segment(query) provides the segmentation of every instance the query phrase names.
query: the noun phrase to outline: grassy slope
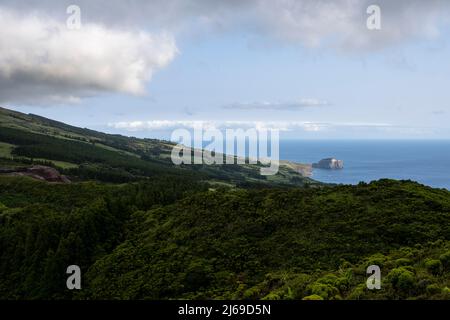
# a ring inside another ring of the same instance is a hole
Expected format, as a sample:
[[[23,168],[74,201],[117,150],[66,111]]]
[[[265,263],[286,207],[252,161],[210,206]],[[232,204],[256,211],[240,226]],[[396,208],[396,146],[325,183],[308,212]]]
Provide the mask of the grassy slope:
[[[11,144],[0,142],[0,157],[5,158],[9,158],[12,156],[11,153],[15,146]]]
[[[170,160],[170,154],[173,144],[169,142],[151,139],[141,139],[107,134],[87,129],[78,128],[35,115],[28,115],[5,109],[0,109],[0,144],[0,158],[10,158],[12,154],[18,160],[23,159],[46,160],[63,169],[74,169],[65,173],[89,178],[104,179],[108,181],[128,181],[129,179],[146,177],[156,172],[167,172],[175,169]],[[259,166],[243,165],[210,166],[195,165],[184,166],[182,171],[177,168],[180,174],[194,174],[212,182],[220,182],[230,185],[246,183],[259,183],[275,185],[302,185],[306,182],[312,184],[316,182],[301,175],[291,165],[281,165],[278,175],[269,178],[259,175]],[[115,177],[108,180],[106,172],[111,170]],[[15,145],[14,150],[9,146],[8,142]],[[105,173],[96,176],[96,171]],[[18,135],[22,140],[16,140]],[[80,170],[74,170],[80,166]]]

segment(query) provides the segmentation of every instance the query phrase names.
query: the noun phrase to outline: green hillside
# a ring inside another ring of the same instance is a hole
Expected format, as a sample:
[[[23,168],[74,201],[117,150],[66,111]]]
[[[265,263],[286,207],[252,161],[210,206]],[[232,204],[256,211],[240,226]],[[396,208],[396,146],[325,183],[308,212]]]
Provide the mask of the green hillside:
[[[82,129],[34,115],[28,115],[6,109],[0,108],[0,167],[20,166],[33,163],[54,166],[62,172],[76,180],[86,180],[93,179],[99,181],[120,183],[140,180],[151,177],[167,174],[173,174],[190,176],[194,175],[198,178],[213,183],[221,182],[231,186],[242,184],[296,185],[300,186],[306,183],[311,185],[318,184],[311,179],[304,177],[289,165],[281,165],[278,174],[270,178],[260,175],[260,165],[186,165],[179,167],[172,164],[170,154],[174,144],[170,142],[152,139],[141,139],[103,133],[87,129]]]
[[[449,264],[450,236],[450,192],[425,187],[415,183],[384,180],[365,185],[298,189],[235,190],[211,191],[206,183],[174,177],[142,182],[116,185],[89,182],[68,184],[51,184],[26,178],[0,178],[0,297],[10,299],[23,298],[86,299],[171,299],[175,298],[298,299],[308,298],[339,299],[363,299],[449,298],[450,276]],[[65,289],[65,267],[76,263],[84,271],[83,290],[74,293]],[[365,288],[365,267],[377,263],[382,269],[382,290],[373,293]]]
[[[383,180],[351,186],[332,186],[320,184],[299,175],[287,167],[273,180],[262,179],[256,166],[173,166],[166,156],[172,144],[163,141],[122,137],[69,126],[40,117],[1,110],[0,142],[1,168],[11,168],[43,163],[57,168],[71,179],[73,183],[50,183],[30,178],[0,174],[0,299],[450,299],[450,191],[435,189],[410,181]],[[75,264],[82,269],[82,291],[71,291],[66,288],[66,267]],[[366,288],[366,267],[375,264],[381,268],[382,285],[380,290],[371,291]]]

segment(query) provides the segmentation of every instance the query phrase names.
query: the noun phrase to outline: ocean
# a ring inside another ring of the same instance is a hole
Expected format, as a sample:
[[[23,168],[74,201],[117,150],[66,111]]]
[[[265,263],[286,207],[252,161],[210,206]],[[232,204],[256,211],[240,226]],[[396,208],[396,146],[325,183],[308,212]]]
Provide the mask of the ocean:
[[[400,141],[382,140],[366,140],[362,141],[348,140],[321,141],[311,140],[280,140],[280,159],[303,163],[313,163],[325,158],[333,157],[344,161],[344,170],[334,170],[314,169],[312,178],[319,181],[331,183],[356,184],[361,181],[368,182],[384,178],[406,180],[410,179],[432,187],[450,189],[450,140],[441,141],[437,140],[430,141],[424,140],[416,141],[404,140]]]

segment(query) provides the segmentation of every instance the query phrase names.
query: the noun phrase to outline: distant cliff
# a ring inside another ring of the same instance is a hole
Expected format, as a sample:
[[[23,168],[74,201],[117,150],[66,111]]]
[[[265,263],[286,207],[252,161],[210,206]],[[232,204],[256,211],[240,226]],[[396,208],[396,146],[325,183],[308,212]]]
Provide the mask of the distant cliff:
[[[318,163],[313,163],[312,166],[313,168],[326,169],[343,169],[344,166],[343,161],[344,160],[338,160],[334,158],[328,158],[320,160]]]

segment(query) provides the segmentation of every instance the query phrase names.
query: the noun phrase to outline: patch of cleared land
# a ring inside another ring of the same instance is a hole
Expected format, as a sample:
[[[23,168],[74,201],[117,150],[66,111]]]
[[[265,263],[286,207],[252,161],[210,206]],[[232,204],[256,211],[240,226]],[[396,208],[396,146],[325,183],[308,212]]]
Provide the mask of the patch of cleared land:
[[[0,142],[0,157],[5,158],[9,158],[12,156],[11,153],[15,146],[14,145],[2,142]]]

